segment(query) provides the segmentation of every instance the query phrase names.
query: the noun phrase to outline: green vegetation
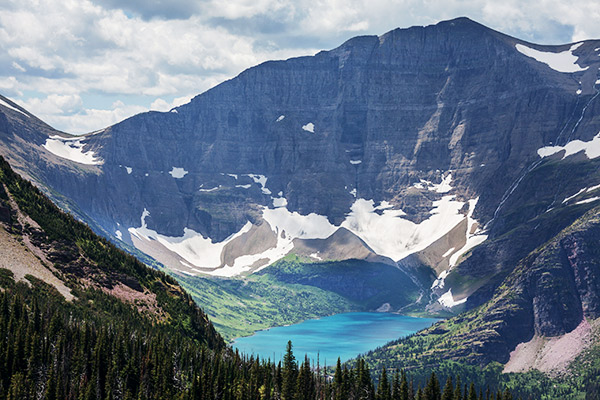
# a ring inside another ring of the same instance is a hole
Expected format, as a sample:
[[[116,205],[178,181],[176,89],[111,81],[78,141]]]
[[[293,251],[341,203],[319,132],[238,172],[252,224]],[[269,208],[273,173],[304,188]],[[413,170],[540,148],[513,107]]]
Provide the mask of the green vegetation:
[[[307,319],[347,312],[361,310],[358,306],[339,295],[310,286],[284,283],[266,275],[261,276],[253,275],[242,279],[225,279],[183,276],[176,276],[179,282],[198,304],[202,306],[221,335],[227,340],[231,340],[237,337],[250,335],[256,331],[272,327],[297,323]]]
[[[201,305],[221,335],[227,340],[249,335],[259,330],[296,323],[306,320],[346,312],[375,310],[385,303],[389,303],[393,309],[398,309],[416,300],[418,292],[410,277],[397,268],[386,264],[372,263],[359,260],[315,263],[292,254],[257,273],[240,278],[225,279],[172,274],[199,305]]]
[[[257,273],[263,276],[270,276],[281,282],[313,286],[339,295],[359,305],[362,310],[374,310],[385,303],[389,303],[392,309],[398,309],[416,300],[418,296],[418,288],[407,274],[395,266],[382,263],[374,263],[361,260],[351,260],[331,262],[308,262],[292,254]]]

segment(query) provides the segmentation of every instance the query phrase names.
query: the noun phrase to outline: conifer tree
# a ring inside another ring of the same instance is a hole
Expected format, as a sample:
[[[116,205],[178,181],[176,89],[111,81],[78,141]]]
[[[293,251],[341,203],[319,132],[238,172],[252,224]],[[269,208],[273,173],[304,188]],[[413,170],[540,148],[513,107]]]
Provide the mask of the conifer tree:
[[[334,400],[345,400],[346,398],[345,393],[343,393],[344,381],[343,373],[341,365],[341,361],[339,357],[338,358],[334,375],[334,382],[333,380],[334,388]]]
[[[433,371],[428,381],[424,391],[425,398],[428,400],[439,400],[441,396],[441,393],[439,381],[436,375]]]
[[[453,400],[454,398],[454,388],[453,384],[452,379],[449,375],[448,377],[442,393],[441,400]]]
[[[310,362],[307,356],[305,354],[305,359],[301,366],[299,371],[297,380],[296,399],[301,400],[312,400],[314,397],[314,387],[312,379],[312,375],[310,367]]]
[[[293,400],[296,387],[296,383],[298,371],[298,369],[292,349],[292,342],[288,341],[286,348],[286,352],[283,359],[283,369],[282,374],[283,374],[282,397],[283,400]]]
[[[391,400],[390,386],[388,381],[387,372],[385,367],[383,367],[380,377],[379,382],[377,389],[377,394],[376,399],[379,400]]]
[[[463,400],[462,391],[462,385],[460,377],[461,376],[457,376],[456,381],[457,381],[456,386],[454,392],[453,400]]]
[[[392,385],[392,400],[401,400],[400,387],[400,375],[397,369],[396,371],[393,378]]]
[[[474,383],[471,383],[470,386],[467,399],[470,400],[477,400],[477,395]]]

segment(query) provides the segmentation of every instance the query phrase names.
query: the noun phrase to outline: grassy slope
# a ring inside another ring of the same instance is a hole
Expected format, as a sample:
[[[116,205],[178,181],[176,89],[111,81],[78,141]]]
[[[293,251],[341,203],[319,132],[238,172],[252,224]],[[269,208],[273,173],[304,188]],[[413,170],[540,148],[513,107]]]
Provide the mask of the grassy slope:
[[[180,283],[188,292],[197,303],[201,305],[217,329],[226,340],[231,340],[237,337],[250,335],[256,331],[272,327],[297,323],[307,319],[347,312],[361,310],[359,306],[340,296],[311,286],[288,284],[280,282],[268,276],[251,276],[241,279],[220,279],[200,277],[176,276]]]

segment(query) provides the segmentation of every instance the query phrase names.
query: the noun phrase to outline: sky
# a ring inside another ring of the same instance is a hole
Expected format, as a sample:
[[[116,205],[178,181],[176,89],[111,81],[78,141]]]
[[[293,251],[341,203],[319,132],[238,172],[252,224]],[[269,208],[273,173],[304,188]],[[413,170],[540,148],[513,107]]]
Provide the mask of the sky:
[[[108,0],[0,0],[0,92],[57,129],[76,134],[102,129],[135,114],[150,110],[167,111],[252,66],[268,60],[315,54],[320,50],[335,48],[348,39],[358,35],[380,35],[392,29],[434,24],[440,21],[465,16],[492,28],[527,41],[543,44],[563,44],[585,39],[600,39],[600,0],[365,0]]]

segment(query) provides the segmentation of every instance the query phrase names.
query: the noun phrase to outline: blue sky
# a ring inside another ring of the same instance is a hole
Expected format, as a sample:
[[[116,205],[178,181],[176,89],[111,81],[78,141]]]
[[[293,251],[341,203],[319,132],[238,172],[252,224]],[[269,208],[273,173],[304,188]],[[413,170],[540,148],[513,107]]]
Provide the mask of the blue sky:
[[[591,38],[600,38],[600,0],[563,1],[555,0],[424,0],[228,0],[127,0],[3,0],[0,4],[0,93],[12,99],[58,129],[73,133],[89,132],[106,127],[134,114],[151,109],[165,111],[263,61],[313,54],[320,50],[334,48],[352,36],[368,34],[380,35],[394,28],[426,25],[461,16],[466,16],[497,30],[535,43],[560,44]]]

